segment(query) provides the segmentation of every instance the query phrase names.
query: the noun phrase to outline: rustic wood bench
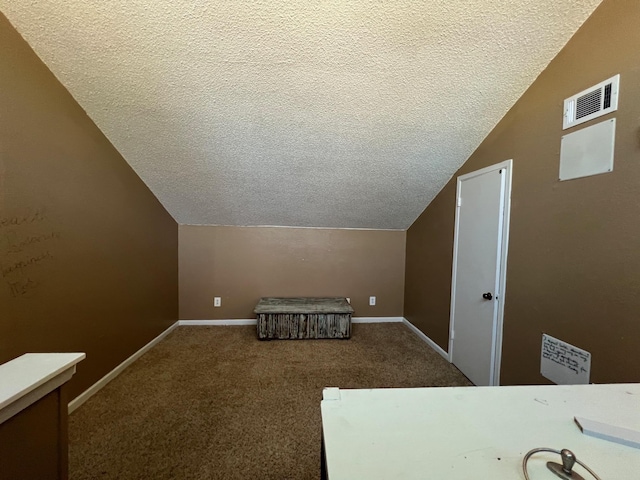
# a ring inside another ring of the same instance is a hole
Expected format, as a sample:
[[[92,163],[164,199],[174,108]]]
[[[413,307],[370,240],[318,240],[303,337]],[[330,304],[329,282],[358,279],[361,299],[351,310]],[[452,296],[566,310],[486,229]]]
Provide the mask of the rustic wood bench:
[[[346,299],[341,297],[319,298],[274,298],[261,298],[254,311],[257,317],[257,333],[259,339],[310,339],[333,338],[345,339],[350,337],[351,327],[351,316],[354,311]]]

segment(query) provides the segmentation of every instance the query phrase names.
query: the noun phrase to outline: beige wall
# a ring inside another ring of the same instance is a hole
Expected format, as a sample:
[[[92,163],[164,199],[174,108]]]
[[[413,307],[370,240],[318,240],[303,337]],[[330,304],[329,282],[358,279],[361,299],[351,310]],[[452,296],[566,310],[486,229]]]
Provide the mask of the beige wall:
[[[177,225],[170,216],[80,107],[0,13],[0,364],[26,352],[67,351],[87,352],[87,357],[69,385],[70,398],[75,397],[176,321],[178,313],[177,266]]]
[[[637,360],[640,349],[640,47],[640,11],[637,0],[605,0],[591,17],[497,126],[408,231],[406,279],[405,316],[445,349],[448,337],[455,184],[457,176],[510,158],[514,159],[511,224],[504,326],[502,382],[506,384],[547,382],[539,373],[541,333],[545,332],[592,352],[592,382],[640,382],[640,364]],[[562,182],[558,181],[559,155],[562,126],[563,99],[616,74],[622,74],[619,112],[592,122],[617,117],[615,164],[613,173]]]
[[[403,316],[403,303],[405,232],[357,230],[258,227],[179,226],[180,274],[180,319],[243,319],[256,318],[252,311],[261,296],[350,296],[356,316]],[[222,296],[222,307],[213,308],[213,296]],[[370,295],[377,295],[377,305],[372,307],[367,304]]]

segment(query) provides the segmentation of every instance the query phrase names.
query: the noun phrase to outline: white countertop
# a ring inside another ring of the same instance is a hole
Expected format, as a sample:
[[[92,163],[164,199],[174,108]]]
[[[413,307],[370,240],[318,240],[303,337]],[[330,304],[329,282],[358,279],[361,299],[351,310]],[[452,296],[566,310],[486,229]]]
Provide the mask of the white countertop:
[[[75,373],[75,365],[87,356],[83,353],[27,353],[0,366],[0,412],[13,406],[53,379],[67,372],[72,368]]]
[[[421,388],[404,389],[344,390],[326,389],[321,405],[328,480],[421,479],[523,479],[522,458],[528,451],[536,447],[567,448],[604,479],[640,478],[640,449],[584,435],[574,422],[574,415],[640,430],[640,384],[609,385]],[[545,467],[547,461],[561,461],[558,455],[545,453],[533,456],[528,464],[531,480],[551,480],[556,477]],[[575,470],[589,480],[589,474],[576,465]]]

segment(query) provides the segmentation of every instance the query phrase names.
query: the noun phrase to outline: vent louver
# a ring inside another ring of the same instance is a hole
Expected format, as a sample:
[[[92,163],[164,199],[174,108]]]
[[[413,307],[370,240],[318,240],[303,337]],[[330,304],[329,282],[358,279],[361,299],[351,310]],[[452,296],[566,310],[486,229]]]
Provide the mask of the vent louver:
[[[601,89],[599,89],[594,91],[580,97],[576,101],[576,119],[580,119],[597,112],[601,110],[601,103],[602,93]]]
[[[617,110],[618,103],[619,81],[620,76],[617,75],[595,86],[585,90],[569,98],[564,101],[564,109],[563,130]]]

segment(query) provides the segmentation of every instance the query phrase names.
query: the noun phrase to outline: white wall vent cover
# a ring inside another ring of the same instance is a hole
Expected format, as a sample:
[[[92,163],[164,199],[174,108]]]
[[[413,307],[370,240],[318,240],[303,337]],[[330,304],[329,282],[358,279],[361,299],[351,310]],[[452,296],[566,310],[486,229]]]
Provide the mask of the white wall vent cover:
[[[564,101],[564,107],[563,130],[617,110],[618,104],[619,81],[620,75],[615,76],[581,92],[569,98]]]
[[[616,119],[613,118],[565,135],[561,141],[559,179],[562,181],[610,172],[613,170],[614,160],[615,136]]]

